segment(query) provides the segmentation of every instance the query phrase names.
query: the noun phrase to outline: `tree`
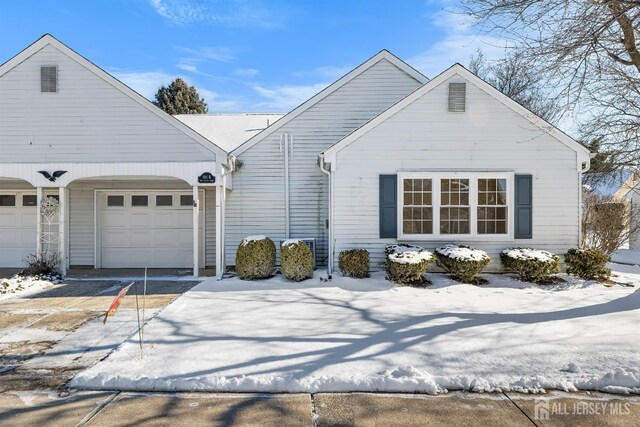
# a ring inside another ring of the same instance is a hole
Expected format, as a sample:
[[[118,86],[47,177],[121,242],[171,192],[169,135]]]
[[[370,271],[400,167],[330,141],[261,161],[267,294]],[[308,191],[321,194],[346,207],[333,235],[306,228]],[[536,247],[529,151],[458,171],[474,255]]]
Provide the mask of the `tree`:
[[[465,12],[476,18],[476,25],[494,36],[506,38],[518,54],[523,66],[534,70],[542,76],[545,86],[565,116],[577,121],[581,139],[589,145],[595,141],[607,156],[610,166],[617,170],[631,168],[637,170],[640,159],[640,56],[637,37],[640,14],[640,1],[624,0],[463,0]]]
[[[475,74],[509,97],[522,105],[538,116],[552,123],[560,115],[554,99],[550,97],[544,89],[542,76],[534,70],[526,66],[521,53],[517,51],[508,53],[500,60],[492,62],[487,61],[481,50],[477,50],[476,56],[472,56],[468,68]]]
[[[154,104],[166,112],[172,115],[181,114],[203,114],[208,112],[208,107],[204,99],[200,97],[194,86],[190,86],[180,78],[176,78],[169,86],[161,86],[156,93]]]

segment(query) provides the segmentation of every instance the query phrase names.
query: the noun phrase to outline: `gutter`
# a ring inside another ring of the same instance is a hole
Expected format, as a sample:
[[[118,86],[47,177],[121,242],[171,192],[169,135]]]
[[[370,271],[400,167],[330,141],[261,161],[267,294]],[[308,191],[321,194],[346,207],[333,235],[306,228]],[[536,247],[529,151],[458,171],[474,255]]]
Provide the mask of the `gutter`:
[[[329,244],[328,251],[328,271],[327,271],[329,279],[331,279],[333,268],[334,254],[333,231],[333,178],[331,172],[331,168],[327,169],[325,161],[324,153],[319,155],[319,160],[318,164],[321,171],[328,176],[329,180],[329,221],[328,244]]]
[[[225,203],[226,195],[226,186],[227,176],[236,170],[236,157],[232,155],[228,155],[226,165],[222,165],[221,177],[222,183],[221,181],[220,191],[222,191],[221,198],[221,219],[222,223],[221,232],[222,235],[215,238],[220,238],[222,243],[222,252],[221,257],[222,263],[220,273],[216,278],[217,282],[222,280],[226,269],[225,256],[225,227],[226,229],[225,221],[226,201]],[[218,191],[217,187],[215,191]]]

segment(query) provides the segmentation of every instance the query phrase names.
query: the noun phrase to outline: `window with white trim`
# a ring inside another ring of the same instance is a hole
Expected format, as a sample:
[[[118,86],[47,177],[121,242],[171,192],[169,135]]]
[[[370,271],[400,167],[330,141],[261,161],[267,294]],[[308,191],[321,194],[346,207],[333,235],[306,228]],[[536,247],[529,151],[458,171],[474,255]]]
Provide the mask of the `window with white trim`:
[[[398,177],[398,208],[399,239],[436,239],[449,240],[458,236],[462,238],[513,238],[511,213],[513,208],[512,188],[513,184],[513,173],[509,172],[399,172]]]

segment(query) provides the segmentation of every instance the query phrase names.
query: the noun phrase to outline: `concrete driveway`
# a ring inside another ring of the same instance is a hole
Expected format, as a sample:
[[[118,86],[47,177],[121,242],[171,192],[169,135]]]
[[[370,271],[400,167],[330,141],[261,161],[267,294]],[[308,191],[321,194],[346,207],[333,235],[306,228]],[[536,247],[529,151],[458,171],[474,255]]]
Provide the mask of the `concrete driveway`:
[[[113,280],[97,280],[93,281],[74,281],[55,285],[34,295],[13,298],[0,302],[0,392],[10,390],[31,390],[44,389],[59,390],[78,371],[96,363],[137,329],[135,287],[130,288],[129,295],[124,298],[117,314],[103,325],[101,318],[121,288],[132,282]],[[199,282],[193,281],[170,281],[154,280],[148,282],[146,305],[146,318],[150,318],[178,296]]]

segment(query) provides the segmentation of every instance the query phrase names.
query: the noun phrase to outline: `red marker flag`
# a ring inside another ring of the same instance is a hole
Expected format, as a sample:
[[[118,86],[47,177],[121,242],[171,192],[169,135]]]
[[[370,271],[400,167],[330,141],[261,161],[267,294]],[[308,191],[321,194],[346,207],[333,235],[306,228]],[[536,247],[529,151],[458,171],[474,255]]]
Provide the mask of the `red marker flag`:
[[[103,322],[103,324],[105,324],[109,316],[113,316],[115,313],[120,304],[121,299],[124,297],[130,288],[134,283],[131,283],[131,284],[121,289],[112,303],[105,315]]]

